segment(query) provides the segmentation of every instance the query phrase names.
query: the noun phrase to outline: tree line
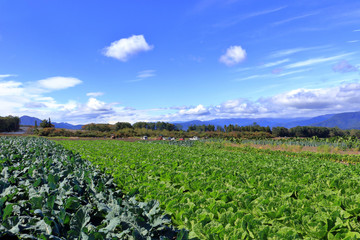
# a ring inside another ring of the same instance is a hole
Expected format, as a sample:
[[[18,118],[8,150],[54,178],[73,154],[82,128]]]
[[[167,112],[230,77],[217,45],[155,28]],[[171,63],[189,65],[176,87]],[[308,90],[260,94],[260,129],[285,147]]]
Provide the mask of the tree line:
[[[255,138],[288,137],[311,137],[326,138],[340,136],[354,136],[360,139],[360,130],[342,130],[338,128],[317,127],[309,126],[299,126],[291,128],[279,127],[270,128],[269,126],[265,127],[258,125],[255,121],[252,125],[244,126],[240,126],[236,124],[232,124],[221,126],[215,126],[210,124],[206,125],[190,125],[186,131],[182,130],[182,126],[166,122],[137,122],[133,124],[126,122],[118,122],[114,124],[97,124],[93,123],[82,126],[82,131],[73,131],[48,129],[53,127],[50,120],[43,120],[43,122],[39,125],[44,128],[39,131],[39,135],[48,136],[46,135],[67,136],[92,137],[106,137],[111,136],[120,137],[149,136],[153,137],[163,135],[161,136],[180,137],[190,137],[194,136],[214,138]]]
[[[284,127],[273,127],[272,130],[272,135],[275,137],[311,137],[326,138],[340,136],[354,136],[358,138],[360,138],[360,130],[356,129],[347,130],[343,130],[337,127],[333,128],[324,127],[302,126],[299,126],[288,129]]]
[[[131,123],[125,122],[118,122],[114,124],[94,124],[94,123],[83,125],[82,128],[84,130],[107,132],[116,131],[124,129],[138,129],[159,130],[178,131],[182,128],[173,124],[166,122],[162,122],[158,121],[160,122],[137,122],[132,125]]]
[[[12,115],[5,117],[0,117],[0,132],[8,132],[15,131],[19,130],[20,126],[20,118],[15,116],[10,116]]]

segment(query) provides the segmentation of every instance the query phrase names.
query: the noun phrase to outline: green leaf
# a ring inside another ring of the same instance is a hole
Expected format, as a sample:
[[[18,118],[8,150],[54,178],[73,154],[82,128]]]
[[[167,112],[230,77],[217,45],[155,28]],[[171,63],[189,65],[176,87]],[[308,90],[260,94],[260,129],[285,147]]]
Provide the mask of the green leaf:
[[[90,216],[89,215],[86,207],[81,207],[75,214],[75,216],[71,219],[70,223],[70,227],[71,231],[68,234],[69,237],[73,238],[79,238],[82,236],[83,232],[83,228],[87,225],[90,220]]]
[[[48,208],[51,210],[53,210],[55,201],[56,200],[56,196],[54,195],[52,195],[48,197],[47,202],[47,204],[46,202]]]
[[[74,197],[71,197],[67,199],[65,205],[65,209],[68,210],[74,211],[78,209],[80,205],[80,202],[78,198]]]
[[[189,234],[188,231],[187,231],[184,229],[182,229],[177,235],[177,236],[176,240],[187,240],[189,238]]]
[[[53,174],[49,174],[48,177],[48,184],[50,189],[52,190],[56,189],[56,183],[55,178]]]
[[[9,204],[5,207],[4,211],[3,216],[2,220],[3,219],[4,222],[12,213],[13,209],[13,204]]]
[[[42,205],[43,197],[34,197],[30,199],[31,207],[33,210],[38,209],[42,209]]]

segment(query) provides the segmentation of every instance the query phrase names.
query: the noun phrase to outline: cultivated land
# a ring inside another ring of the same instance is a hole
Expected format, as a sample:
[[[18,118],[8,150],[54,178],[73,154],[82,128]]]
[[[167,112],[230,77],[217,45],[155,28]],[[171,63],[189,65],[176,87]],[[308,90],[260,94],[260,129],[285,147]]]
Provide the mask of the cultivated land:
[[[201,239],[360,239],[360,164],[342,164],[337,162],[347,162],[356,163],[360,161],[359,156],[307,152],[295,153],[257,149],[248,147],[238,147],[226,146],[222,143],[204,143],[182,142],[180,146],[163,141],[159,142],[129,142],[109,140],[105,141],[57,141],[70,150],[80,153],[83,158],[87,159],[107,172],[113,175],[117,184],[124,192],[137,197],[140,201],[154,199],[160,200],[162,210],[171,215],[173,223],[179,228],[187,228],[190,232],[190,237],[197,237]]]
[[[0,239],[99,239],[186,239],[186,232],[177,231],[170,226],[170,219],[160,211],[158,201],[150,201],[146,203],[137,202],[134,197],[124,195],[122,191],[114,185],[112,177],[100,171],[89,162],[82,159],[77,155],[65,149],[60,145],[42,138],[8,137],[0,137]]]

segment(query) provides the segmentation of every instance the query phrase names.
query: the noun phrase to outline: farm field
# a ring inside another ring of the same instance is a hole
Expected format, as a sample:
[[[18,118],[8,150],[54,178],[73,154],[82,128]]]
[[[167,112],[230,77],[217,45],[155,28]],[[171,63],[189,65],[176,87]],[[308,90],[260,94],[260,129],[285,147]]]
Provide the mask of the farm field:
[[[360,239],[360,168],[358,164],[347,164],[337,163],[346,161],[357,163],[360,157],[331,154],[309,153],[292,153],[248,148],[226,147],[220,143],[184,143],[180,146],[175,144],[171,145],[165,142],[129,142],[105,140],[97,141],[79,141],[57,141],[68,149],[80,153],[83,158],[87,159],[107,172],[113,175],[116,183],[124,192],[137,197],[140,202],[155,199],[159,200],[161,208],[172,217],[172,221],[180,228],[187,228],[190,232],[190,236],[202,239]]]
[[[175,230],[171,225],[169,217],[164,215],[160,210],[158,201],[140,202],[136,201],[134,197],[127,196],[120,190],[115,185],[112,177],[100,171],[89,162],[70,152],[60,145],[42,138],[18,137],[0,137],[0,239],[99,239],[186,239],[186,232]]]

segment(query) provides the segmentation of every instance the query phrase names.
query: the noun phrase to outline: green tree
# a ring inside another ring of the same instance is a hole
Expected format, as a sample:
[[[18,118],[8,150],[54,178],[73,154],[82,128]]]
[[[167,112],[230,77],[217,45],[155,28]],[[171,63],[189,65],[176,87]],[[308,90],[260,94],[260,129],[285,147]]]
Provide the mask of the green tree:
[[[50,117],[49,120],[45,120],[47,119],[42,120],[41,124],[40,122],[40,127],[45,128],[54,128],[54,126],[51,122]]]
[[[127,128],[133,128],[133,127],[130,123],[126,122],[117,122],[115,125],[115,129],[116,131],[119,130]]]

